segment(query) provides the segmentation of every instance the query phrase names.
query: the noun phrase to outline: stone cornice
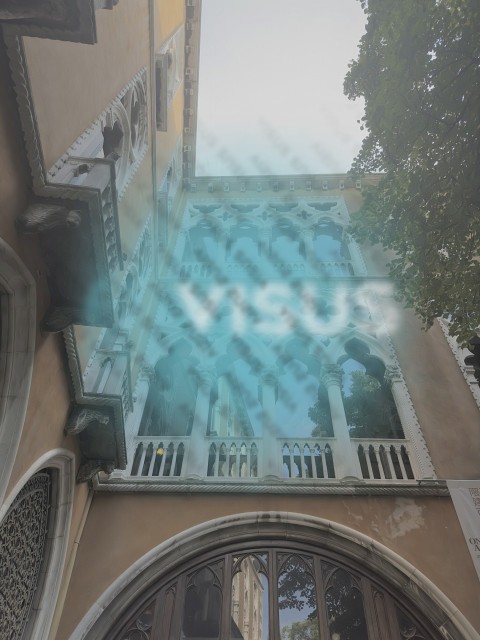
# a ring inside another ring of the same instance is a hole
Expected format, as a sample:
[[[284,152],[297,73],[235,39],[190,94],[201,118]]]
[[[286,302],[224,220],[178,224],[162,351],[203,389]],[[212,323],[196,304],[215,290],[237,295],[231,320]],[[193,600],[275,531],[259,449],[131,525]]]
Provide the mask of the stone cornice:
[[[415,481],[391,483],[377,483],[355,480],[310,482],[269,478],[260,480],[256,479],[249,481],[204,480],[199,478],[171,480],[163,479],[158,480],[139,478],[116,478],[106,479],[95,477],[93,484],[95,490],[104,492],[135,493],[198,493],[296,495],[334,495],[371,496],[406,496],[410,497],[433,496],[447,497],[450,495],[445,481]]]

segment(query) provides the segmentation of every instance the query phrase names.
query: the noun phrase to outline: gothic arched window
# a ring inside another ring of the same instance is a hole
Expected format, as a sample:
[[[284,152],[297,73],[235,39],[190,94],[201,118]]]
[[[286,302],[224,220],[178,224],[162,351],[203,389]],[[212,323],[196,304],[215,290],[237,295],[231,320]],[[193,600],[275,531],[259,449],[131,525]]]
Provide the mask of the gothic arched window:
[[[432,640],[435,636],[421,614],[402,592],[384,583],[383,579],[332,551],[322,551],[316,546],[293,542],[286,546],[275,545],[272,540],[248,548],[231,546],[224,553],[196,558],[173,575],[168,576],[136,601],[108,637],[114,640],[149,640],[154,637],[167,637],[171,640],[261,640],[306,638],[313,640],[389,640],[393,637]]]
[[[377,357],[371,354],[367,344],[357,339],[352,339],[346,343],[345,348],[347,355],[340,360],[343,373],[342,391],[346,415],[351,437],[370,438],[404,438],[404,434],[390,387],[385,375],[386,368],[383,362]]]

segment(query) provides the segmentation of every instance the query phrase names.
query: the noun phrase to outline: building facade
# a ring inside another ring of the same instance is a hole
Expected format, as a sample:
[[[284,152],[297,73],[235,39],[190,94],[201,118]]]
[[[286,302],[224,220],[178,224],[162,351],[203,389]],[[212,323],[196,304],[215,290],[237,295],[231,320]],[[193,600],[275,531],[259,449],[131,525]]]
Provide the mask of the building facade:
[[[387,274],[388,257],[377,247],[358,246],[348,229],[374,176],[327,175],[199,177],[194,174],[201,14],[201,0],[57,0],[53,2],[7,2],[0,9],[0,138],[1,156],[0,277],[0,638],[147,640],[151,639],[342,640],[421,638],[478,639],[480,582],[446,481],[478,479],[480,452],[479,390],[459,348],[440,322],[424,333],[412,313],[396,302]]]

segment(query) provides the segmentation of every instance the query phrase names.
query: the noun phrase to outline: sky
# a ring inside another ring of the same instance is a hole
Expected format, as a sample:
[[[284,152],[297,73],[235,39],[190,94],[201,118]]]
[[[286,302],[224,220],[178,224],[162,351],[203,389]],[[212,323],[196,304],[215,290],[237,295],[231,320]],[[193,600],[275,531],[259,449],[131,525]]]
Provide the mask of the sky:
[[[363,134],[358,123],[363,114],[363,100],[349,101],[343,94],[343,81],[350,61],[356,57],[358,41],[364,32],[364,16],[358,0],[202,0],[202,11],[196,174],[200,176],[259,175],[346,172],[360,147]]]

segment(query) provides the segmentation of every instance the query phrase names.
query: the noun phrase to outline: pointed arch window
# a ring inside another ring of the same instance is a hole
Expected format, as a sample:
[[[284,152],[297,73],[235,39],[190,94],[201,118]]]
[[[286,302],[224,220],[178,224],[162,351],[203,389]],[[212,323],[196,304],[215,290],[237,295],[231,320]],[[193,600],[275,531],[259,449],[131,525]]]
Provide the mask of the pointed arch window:
[[[134,640],[138,638],[167,637],[171,640],[295,640],[390,640],[394,637],[433,640],[435,636],[429,630],[429,623],[403,593],[385,584],[383,578],[332,551],[322,551],[305,543],[293,542],[281,547],[265,540],[264,545],[238,548],[231,544],[227,551],[215,556],[210,551],[203,559],[196,557],[192,565],[187,565],[177,573],[164,579],[156,589],[156,596],[150,587],[144,599],[140,597],[109,637],[113,640]]]
[[[386,375],[386,368],[381,359],[371,354],[367,344],[357,339],[352,339],[345,344],[346,356],[339,361],[343,370],[342,391],[347,421],[350,426],[350,436],[361,438],[386,438],[401,439],[405,437],[393,396]]]

